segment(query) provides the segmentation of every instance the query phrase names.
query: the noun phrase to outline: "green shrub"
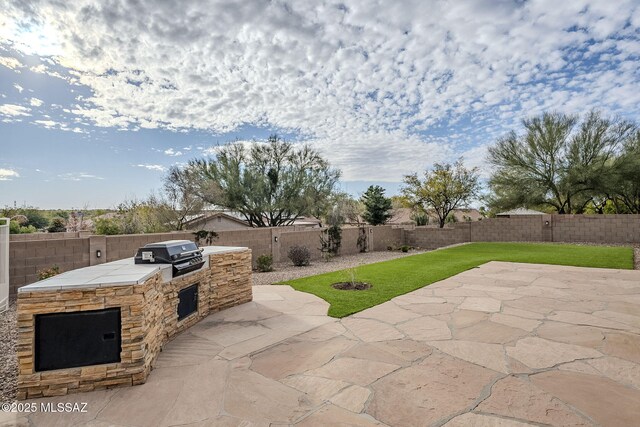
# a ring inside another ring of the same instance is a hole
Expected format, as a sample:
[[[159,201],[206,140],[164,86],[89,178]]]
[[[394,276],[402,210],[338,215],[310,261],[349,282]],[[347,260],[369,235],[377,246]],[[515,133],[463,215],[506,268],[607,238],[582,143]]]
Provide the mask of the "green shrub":
[[[30,225],[21,225],[20,222],[19,222],[15,220],[11,220],[9,226],[10,224],[10,234],[26,234],[33,233],[37,232],[37,230],[34,226]]]
[[[123,234],[119,221],[114,218],[99,218],[95,220],[95,233],[99,235],[114,235]]]
[[[288,252],[288,257],[292,262],[296,266],[305,266],[309,265],[311,256],[309,249],[305,246],[292,246]]]
[[[401,251],[405,253],[409,251],[410,247],[408,245],[404,245],[400,247]]]
[[[260,256],[259,256],[256,261],[257,269],[258,271],[263,272],[269,272],[273,271],[273,259],[272,255],[264,254]]]
[[[53,233],[60,232],[64,232],[66,231],[66,227],[65,222],[63,218],[53,218],[47,230],[48,232]]]

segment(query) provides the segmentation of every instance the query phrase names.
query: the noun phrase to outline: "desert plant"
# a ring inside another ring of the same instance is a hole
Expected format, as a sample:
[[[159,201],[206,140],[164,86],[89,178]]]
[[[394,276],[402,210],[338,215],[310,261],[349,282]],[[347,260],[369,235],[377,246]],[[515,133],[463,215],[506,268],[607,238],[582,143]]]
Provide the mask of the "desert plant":
[[[345,270],[345,271],[347,278],[346,282],[351,283],[352,286],[355,286],[358,281],[357,278],[357,272],[356,268],[352,267]]]
[[[60,274],[60,270],[59,266],[55,265],[53,265],[53,266],[47,269],[42,270],[38,271],[38,279],[40,280],[44,280],[54,276]]]
[[[264,255],[259,256],[256,261],[257,270],[260,272],[269,272],[273,271],[273,259],[272,255],[266,254],[262,254]]]
[[[326,262],[328,262],[332,260],[335,256],[333,253],[329,252],[322,252],[322,259]]]
[[[421,212],[416,212],[412,217],[412,218],[415,222],[417,226],[424,226],[428,225],[429,221],[429,217],[427,213]]]
[[[288,257],[292,262],[296,266],[305,266],[309,265],[311,256],[309,249],[305,246],[292,246],[288,252]]]
[[[339,251],[341,246],[342,234],[342,228],[338,225],[334,225],[323,231],[320,236],[321,246],[320,250],[323,254],[327,253],[333,256],[337,255]]]
[[[213,241],[219,236],[215,231],[199,230],[200,231],[193,232],[195,242],[199,245],[203,242],[203,240],[206,245],[212,245]]]
[[[95,233],[99,235],[115,235],[122,234],[122,229],[119,222],[116,218],[95,218]]]
[[[368,240],[367,229],[363,227],[359,227],[359,233],[357,241],[357,248],[358,246],[360,252],[362,253],[367,252],[368,248]]]

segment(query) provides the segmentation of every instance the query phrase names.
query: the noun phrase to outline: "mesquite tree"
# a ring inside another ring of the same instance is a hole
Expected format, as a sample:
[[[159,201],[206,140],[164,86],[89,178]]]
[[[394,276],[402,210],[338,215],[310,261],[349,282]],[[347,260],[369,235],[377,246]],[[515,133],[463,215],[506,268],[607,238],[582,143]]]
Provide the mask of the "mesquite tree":
[[[198,194],[208,203],[238,212],[243,215],[247,222],[254,227],[270,227],[291,225],[297,218],[312,214],[315,206],[325,204],[327,199],[331,194],[340,176],[340,172],[330,167],[329,163],[318,152],[307,145],[296,145],[284,141],[273,134],[266,143],[255,142],[247,146],[241,142],[236,142],[220,147],[215,158],[192,160],[185,171],[197,175]]]
[[[402,192],[414,206],[425,212],[434,212],[438,218],[440,228],[444,227],[448,216],[453,210],[464,206],[477,196],[480,189],[479,178],[477,168],[469,169],[465,168],[461,159],[454,164],[435,164],[432,170],[426,170],[422,182],[416,173],[404,177],[404,185]]]
[[[494,172],[489,182],[493,195],[491,204],[500,209],[522,206],[551,206],[560,214],[582,213],[587,205],[602,197],[609,198],[608,192],[615,191],[615,160],[622,145],[635,133],[635,127],[632,123],[617,119],[604,118],[598,112],[592,111],[580,122],[579,117],[558,113],[547,113],[523,121],[524,133],[510,132],[489,149],[489,162],[494,166]]]

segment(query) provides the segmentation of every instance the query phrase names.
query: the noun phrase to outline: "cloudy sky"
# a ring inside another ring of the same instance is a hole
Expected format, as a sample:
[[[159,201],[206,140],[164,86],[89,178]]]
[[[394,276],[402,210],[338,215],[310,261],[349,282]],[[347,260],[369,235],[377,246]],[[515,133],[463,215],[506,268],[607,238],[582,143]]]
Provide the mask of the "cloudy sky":
[[[343,174],[342,188],[357,195],[370,183],[383,184],[393,195],[403,175],[463,156],[468,165],[481,167],[485,177],[491,172],[484,167],[485,149],[508,129],[517,129],[522,118],[551,110],[579,113],[594,107],[638,121],[640,108],[640,0],[612,0],[344,1],[170,1],[78,0],[66,2],[39,0],[2,1],[0,9],[0,205],[18,203],[50,208],[110,207],[129,196],[144,196],[157,186],[166,167],[208,154],[213,146],[233,140],[264,139],[274,131],[292,141],[305,141],[319,148]]]

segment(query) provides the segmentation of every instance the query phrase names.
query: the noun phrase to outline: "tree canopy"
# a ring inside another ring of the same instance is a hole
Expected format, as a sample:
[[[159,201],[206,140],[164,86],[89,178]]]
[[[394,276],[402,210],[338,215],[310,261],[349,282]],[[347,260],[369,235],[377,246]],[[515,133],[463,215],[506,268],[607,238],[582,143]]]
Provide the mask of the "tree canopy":
[[[316,206],[325,204],[331,194],[340,176],[340,172],[330,167],[329,163],[318,152],[307,145],[294,145],[272,134],[266,143],[254,142],[247,147],[244,143],[236,142],[220,147],[213,159],[197,159],[190,162],[183,173],[196,174],[197,193],[205,202],[238,212],[254,227],[262,227],[290,225],[299,217],[313,214]]]
[[[523,121],[524,132],[520,134],[512,131],[497,142],[489,151],[488,161],[495,169],[489,181],[493,194],[489,203],[496,209],[506,209],[521,206],[549,206],[559,213],[583,213],[588,204],[598,204],[600,198],[609,199],[617,189],[616,180],[628,180],[628,175],[615,173],[617,167],[622,167],[616,160],[620,149],[636,132],[635,124],[618,119],[602,117],[600,113],[592,110],[581,122],[578,116],[555,113],[547,113]],[[627,159],[621,163],[627,165],[634,163]]]
[[[417,173],[405,176],[402,191],[412,205],[424,212],[434,212],[438,218],[440,228],[444,227],[448,216],[455,209],[465,206],[478,195],[480,188],[478,172],[478,168],[467,169],[460,158],[455,164],[435,164],[432,170],[425,171],[423,181],[419,178]]]

